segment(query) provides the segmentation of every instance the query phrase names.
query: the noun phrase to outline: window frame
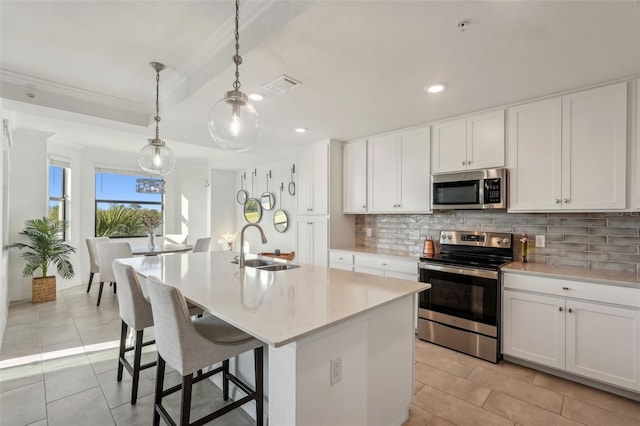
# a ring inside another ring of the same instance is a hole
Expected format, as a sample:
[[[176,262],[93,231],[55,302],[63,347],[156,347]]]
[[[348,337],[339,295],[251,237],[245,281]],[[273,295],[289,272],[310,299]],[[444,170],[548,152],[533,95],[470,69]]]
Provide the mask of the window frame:
[[[51,192],[52,184],[50,178],[48,182],[48,194],[47,217],[50,217],[50,211],[51,205],[49,204],[53,201],[57,202],[63,214],[58,213],[58,220],[63,220],[69,223],[69,208],[70,190],[69,186],[71,168],[69,164],[50,159],[48,176],[51,177],[51,168],[58,168],[62,170],[61,195],[60,197],[51,196]],[[66,226],[62,231],[62,238],[64,241],[68,241],[68,231]]]

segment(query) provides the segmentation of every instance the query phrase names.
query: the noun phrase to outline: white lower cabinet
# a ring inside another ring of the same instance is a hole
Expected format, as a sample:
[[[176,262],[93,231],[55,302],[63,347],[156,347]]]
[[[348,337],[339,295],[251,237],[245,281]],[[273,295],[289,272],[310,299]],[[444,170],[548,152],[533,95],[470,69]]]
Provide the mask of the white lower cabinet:
[[[326,267],[328,263],[328,220],[326,216],[298,216],[297,223],[297,241],[298,253],[296,254],[298,263],[318,265]]]
[[[504,273],[503,332],[503,353],[515,357],[558,369],[638,392],[640,391],[640,289],[551,278],[536,277]]]

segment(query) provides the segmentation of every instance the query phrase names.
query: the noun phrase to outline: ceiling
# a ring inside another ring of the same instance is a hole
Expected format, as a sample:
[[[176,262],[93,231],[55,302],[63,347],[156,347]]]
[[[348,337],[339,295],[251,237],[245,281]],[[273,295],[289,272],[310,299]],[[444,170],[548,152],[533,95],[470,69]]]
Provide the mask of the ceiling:
[[[12,127],[23,126],[51,132],[59,140],[78,145],[101,146],[136,152],[154,135],[155,75],[148,62],[157,60],[168,66],[160,75],[160,135],[180,158],[207,158],[215,168],[232,169],[275,158],[297,145],[327,137],[348,140],[368,135],[640,75],[640,1],[608,1],[243,1],[240,5],[240,77],[243,92],[261,92],[266,99],[256,104],[264,127],[258,145],[244,154],[218,150],[207,132],[207,118],[210,107],[230,89],[234,78],[232,66],[234,1],[0,1],[0,96],[3,115],[10,117]],[[284,73],[303,83],[286,94],[275,94],[261,87]],[[444,81],[448,89],[436,96],[425,93],[425,84]],[[465,31],[458,30],[457,23],[465,18],[469,23]],[[310,129],[304,135],[293,132],[296,126]]]

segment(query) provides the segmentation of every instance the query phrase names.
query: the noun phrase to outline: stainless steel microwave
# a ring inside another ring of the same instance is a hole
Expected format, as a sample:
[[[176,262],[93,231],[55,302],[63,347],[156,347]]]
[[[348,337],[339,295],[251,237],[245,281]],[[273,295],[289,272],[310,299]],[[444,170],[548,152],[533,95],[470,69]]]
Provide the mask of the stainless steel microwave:
[[[432,175],[431,179],[432,185],[432,210],[467,209],[507,209],[507,168],[498,168]]]

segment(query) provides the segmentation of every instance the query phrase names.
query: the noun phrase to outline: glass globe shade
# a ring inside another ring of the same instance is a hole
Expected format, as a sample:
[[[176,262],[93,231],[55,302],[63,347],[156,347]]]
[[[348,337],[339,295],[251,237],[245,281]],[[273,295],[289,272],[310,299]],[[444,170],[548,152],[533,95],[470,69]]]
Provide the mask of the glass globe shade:
[[[246,151],[256,144],[260,127],[258,111],[249,103],[246,95],[239,91],[234,90],[227,93],[225,97],[216,103],[211,109],[208,124],[209,132],[216,143],[223,149],[237,152]]]
[[[150,139],[148,144],[141,149],[138,160],[140,167],[144,170],[151,173],[164,176],[170,173],[173,169],[175,165],[175,158],[172,150],[165,145],[161,140],[159,144],[155,139]]]

